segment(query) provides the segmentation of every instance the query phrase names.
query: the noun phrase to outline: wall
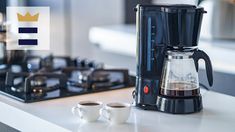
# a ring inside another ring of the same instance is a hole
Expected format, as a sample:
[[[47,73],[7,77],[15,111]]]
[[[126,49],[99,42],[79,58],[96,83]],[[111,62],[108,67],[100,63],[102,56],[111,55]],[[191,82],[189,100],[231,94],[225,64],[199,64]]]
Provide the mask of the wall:
[[[97,0],[99,1],[91,0],[72,0],[71,3],[72,25],[71,24],[72,30],[72,43],[70,51],[71,51],[72,56],[80,56],[89,58],[93,58],[95,55],[94,53],[96,49],[94,49],[89,41],[88,37],[89,29],[94,26],[108,25],[113,24],[118,24],[123,23],[124,19],[124,6],[123,0]]]

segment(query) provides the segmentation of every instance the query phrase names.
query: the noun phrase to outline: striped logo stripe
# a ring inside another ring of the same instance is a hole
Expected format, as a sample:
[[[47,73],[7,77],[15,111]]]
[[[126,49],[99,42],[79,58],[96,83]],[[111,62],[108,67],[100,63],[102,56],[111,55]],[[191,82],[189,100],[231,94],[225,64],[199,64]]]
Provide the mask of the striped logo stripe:
[[[38,33],[38,28],[36,27],[19,27],[18,29],[18,33]]]
[[[18,42],[19,45],[37,45],[38,44],[38,40],[36,39],[19,39]]]

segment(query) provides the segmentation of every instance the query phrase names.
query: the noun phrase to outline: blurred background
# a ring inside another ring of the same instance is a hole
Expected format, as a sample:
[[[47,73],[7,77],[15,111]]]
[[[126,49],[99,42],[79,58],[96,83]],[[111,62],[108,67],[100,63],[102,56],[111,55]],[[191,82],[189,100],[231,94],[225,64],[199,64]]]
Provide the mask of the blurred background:
[[[235,32],[235,0],[155,0],[29,0],[0,0],[0,11],[3,15],[3,17],[0,16],[1,21],[5,21],[6,6],[49,6],[51,11],[51,50],[47,52],[38,51],[34,54],[47,55],[51,53],[55,55],[63,55],[75,57],[79,56],[91,59],[99,62],[103,62],[108,66],[124,68],[128,68],[132,74],[135,74],[136,39],[135,28],[135,13],[133,9],[138,3],[143,4],[187,4],[203,6],[207,12],[204,16],[202,25],[199,48],[207,52],[211,58],[214,69],[214,77],[215,81],[214,86],[210,89],[230,95],[235,96]],[[199,79],[202,83],[207,84],[203,70],[205,69],[202,61]]]

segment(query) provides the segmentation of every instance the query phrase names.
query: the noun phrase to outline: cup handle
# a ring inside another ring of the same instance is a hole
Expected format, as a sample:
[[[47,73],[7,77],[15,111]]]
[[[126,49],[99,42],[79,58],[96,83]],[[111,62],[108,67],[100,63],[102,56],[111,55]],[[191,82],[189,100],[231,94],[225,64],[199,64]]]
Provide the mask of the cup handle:
[[[104,108],[101,109],[101,114],[105,119],[110,120],[110,115],[111,115],[109,110],[108,110]]]
[[[78,115],[82,120],[83,118],[82,114],[83,116],[82,111],[83,113],[82,109],[76,106],[72,107],[72,111],[71,109],[73,115]]]

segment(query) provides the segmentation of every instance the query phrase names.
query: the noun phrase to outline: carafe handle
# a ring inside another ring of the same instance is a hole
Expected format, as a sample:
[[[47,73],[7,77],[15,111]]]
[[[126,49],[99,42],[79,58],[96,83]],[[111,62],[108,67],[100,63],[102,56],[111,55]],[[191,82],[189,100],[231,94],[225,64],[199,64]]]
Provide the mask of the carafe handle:
[[[211,62],[209,57],[204,51],[200,50],[197,49],[192,56],[192,57],[194,60],[195,66],[198,73],[198,63],[199,59],[203,59],[205,61],[206,69],[207,77],[209,85],[212,86],[213,84],[213,71]]]

